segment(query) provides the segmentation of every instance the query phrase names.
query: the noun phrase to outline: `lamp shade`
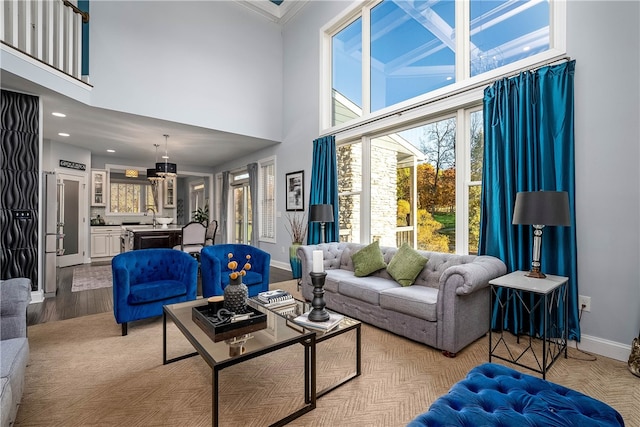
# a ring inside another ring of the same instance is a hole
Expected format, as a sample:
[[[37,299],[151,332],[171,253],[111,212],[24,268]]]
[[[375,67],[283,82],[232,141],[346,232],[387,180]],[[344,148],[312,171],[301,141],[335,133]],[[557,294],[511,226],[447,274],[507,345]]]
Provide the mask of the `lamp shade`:
[[[151,169],[147,169],[146,175],[148,180],[156,180],[163,179],[156,173],[156,169],[154,168],[149,168]]]
[[[334,222],[333,206],[330,204],[318,204],[316,205],[310,205],[310,215],[309,217],[311,222],[320,222],[324,223],[329,222]]]
[[[175,163],[165,162],[158,162],[155,169],[157,174],[161,176],[175,176],[177,173],[177,166]]]
[[[567,226],[571,225],[570,219],[568,193],[560,191],[537,191],[533,192],[518,192],[516,196],[512,224],[557,226]]]

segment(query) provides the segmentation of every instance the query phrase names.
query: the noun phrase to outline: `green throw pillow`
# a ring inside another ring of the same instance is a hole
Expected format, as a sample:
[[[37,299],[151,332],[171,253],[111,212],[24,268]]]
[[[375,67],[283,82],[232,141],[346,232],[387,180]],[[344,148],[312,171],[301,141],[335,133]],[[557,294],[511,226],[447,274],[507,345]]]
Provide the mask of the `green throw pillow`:
[[[387,267],[386,263],[384,261],[382,253],[379,246],[379,242],[375,241],[352,255],[352,259],[355,271],[355,276],[360,277],[367,276],[377,271]]]
[[[409,286],[413,284],[415,280],[426,264],[428,259],[421,255],[406,243],[404,243],[398,250],[389,263],[387,270],[390,275],[402,286]]]

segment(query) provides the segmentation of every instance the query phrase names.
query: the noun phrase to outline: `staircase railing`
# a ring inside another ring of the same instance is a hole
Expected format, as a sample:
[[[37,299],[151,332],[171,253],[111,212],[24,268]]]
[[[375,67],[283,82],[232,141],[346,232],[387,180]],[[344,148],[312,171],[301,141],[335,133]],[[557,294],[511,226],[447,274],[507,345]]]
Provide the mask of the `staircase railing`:
[[[89,14],[77,8],[77,0],[3,0],[0,10],[0,21],[3,25],[3,30],[1,35],[3,44],[10,46],[79,80],[83,80],[82,71],[82,24],[89,21]]]

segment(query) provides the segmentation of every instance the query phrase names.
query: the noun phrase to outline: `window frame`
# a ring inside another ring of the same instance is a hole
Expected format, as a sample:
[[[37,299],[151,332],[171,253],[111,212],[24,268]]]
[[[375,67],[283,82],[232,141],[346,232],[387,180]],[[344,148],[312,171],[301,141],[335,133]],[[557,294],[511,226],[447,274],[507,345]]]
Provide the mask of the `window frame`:
[[[470,77],[470,61],[469,22],[470,10],[469,1],[456,1],[456,28],[460,28],[460,37],[456,37],[456,82],[449,85],[373,112],[370,111],[370,79],[368,71],[370,64],[369,38],[370,10],[384,0],[370,0],[359,4],[339,15],[320,29],[321,44],[320,59],[321,63],[319,133],[323,135],[334,134],[365,125],[389,116],[393,117],[400,113],[411,110],[426,104],[436,102],[453,94],[465,92],[480,87],[484,88],[496,79],[527,69],[536,67],[558,60],[566,55],[566,2],[559,0],[549,0],[550,20],[549,49],[531,56],[478,75]],[[338,33],[352,22],[362,16],[362,56],[362,116],[338,125],[332,125],[332,37]]]
[[[455,20],[460,36],[456,38],[456,82],[452,84],[374,112],[370,112],[370,82],[368,73],[370,58],[368,33],[370,25],[369,11],[383,0],[370,0],[358,4],[335,18],[320,29],[321,45],[321,58],[319,136],[335,135],[336,147],[361,142],[363,153],[362,187],[360,191],[361,202],[360,233],[361,243],[370,243],[370,179],[371,169],[370,154],[372,138],[435,121],[442,117],[453,115],[456,119],[456,228],[455,253],[467,255],[469,239],[469,193],[472,186],[482,185],[482,181],[471,181],[471,114],[482,109],[482,101],[485,87],[497,79],[516,74],[524,70],[550,64],[566,57],[566,1],[549,0],[550,19],[549,24],[549,49],[484,73],[471,77],[469,30],[470,5],[468,1],[456,3],[456,15]],[[359,17],[362,17],[362,109],[362,115],[350,121],[332,126],[333,107],[332,84],[332,37]]]

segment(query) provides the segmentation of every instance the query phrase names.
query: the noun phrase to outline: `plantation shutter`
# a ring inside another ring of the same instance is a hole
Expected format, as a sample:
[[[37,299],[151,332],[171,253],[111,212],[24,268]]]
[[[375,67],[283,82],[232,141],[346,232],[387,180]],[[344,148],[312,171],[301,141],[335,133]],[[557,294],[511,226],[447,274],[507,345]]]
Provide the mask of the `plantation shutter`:
[[[272,160],[268,162],[261,163],[260,168],[260,204],[261,209],[260,224],[260,240],[270,240],[275,241],[275,164]]]

